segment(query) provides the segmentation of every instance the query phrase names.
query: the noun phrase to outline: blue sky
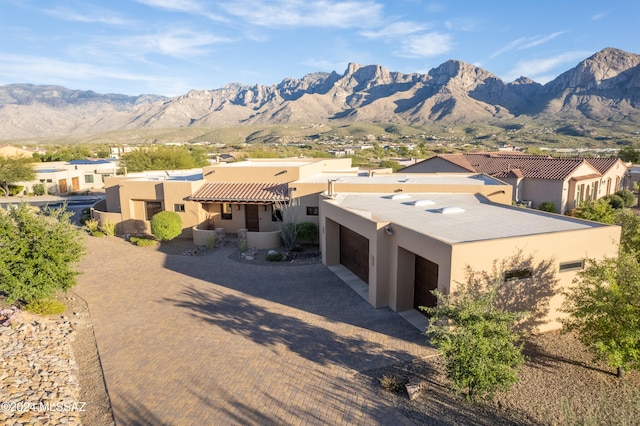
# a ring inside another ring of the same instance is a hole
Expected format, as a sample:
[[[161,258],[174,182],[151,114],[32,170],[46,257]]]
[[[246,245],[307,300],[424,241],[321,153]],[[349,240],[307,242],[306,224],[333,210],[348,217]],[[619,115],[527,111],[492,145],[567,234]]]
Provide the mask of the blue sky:
[[[232,82],[271,85],[288,78],[298,78],[315,71],[335,71],[342,74],[350,62],[381,65],[392,71],[425,73],[449,59],[457,59],[483,67],[509,83],[523,74],[543,84],[605,47],[613,47],[640,54],[640,3],[636,0],[583,1],[551,0],[526,1],[470,0],[425,1],[413,0],[227,0],[215,1],[193,0],[0,0],[0,85],[14,83],[54,84],[102,93],[178,95],[193,89],[215,89]]]

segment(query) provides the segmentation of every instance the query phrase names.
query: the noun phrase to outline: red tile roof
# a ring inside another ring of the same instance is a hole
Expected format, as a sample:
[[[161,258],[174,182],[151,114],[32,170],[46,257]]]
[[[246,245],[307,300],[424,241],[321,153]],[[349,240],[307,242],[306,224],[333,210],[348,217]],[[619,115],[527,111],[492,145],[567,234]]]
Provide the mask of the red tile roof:
[[[227,202],[258,203],[267,203],[277,201],[285,201],[289,199],[288,194],[288,185],[276,183],[238,183],[216,182],[210,182],[205,184],[189,197],[189,200],[194,201]]]
[[[573,171],[585,162],[591,166],[600,173],[604,173],[617,162],[618,158],[589,158],[573,157],[569,158],[537,156],[505,153],[472,153],[468,154],[445,154],[436,156],[471,172],[487,174],[497,178],[520,177],[538,179],[563,180],[570,176]]]

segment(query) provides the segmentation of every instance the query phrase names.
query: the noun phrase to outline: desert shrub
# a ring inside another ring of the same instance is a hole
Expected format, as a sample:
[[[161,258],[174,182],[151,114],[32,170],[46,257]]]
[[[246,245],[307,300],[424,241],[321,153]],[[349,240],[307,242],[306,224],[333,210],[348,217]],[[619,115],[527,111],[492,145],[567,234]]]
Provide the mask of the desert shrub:
[[[385,374],[380,378],[378,379],[382,388],[389,392],[398,393],[402,391],[402,384],[397,377]]]
[[[100,226],[100,230],[107,236],[113,236],[115,235],[115,231],[116,225],[113,223],[106,222],[101,225]]]
[[[45,184],[41,183],[37,183],[39,184],[34,184],[32,188],[33,192],[34,195],[39,196],[45,195],[46,191],[46,187]]]
[[[131,243],[140,247],[146,247],[153,246],[157,245],[157,241],[153,239],[146,237],[130,237],[130,241]]]
[[[206,241],[206,246],[208,250],[210,250],[214,248],[216,244],[216,237],[214,234],[213,236],[209,236]]]
[[[105,235],[103,231],[99,230],[94,230],[96,231],[90,231],[90,235],[92,235],[94,237],[104,237]]]
[[[271,262],[278,262],[283,260],[283,256],[281,253],[277,252],[271,252],[267,254],[266,259]]]
[[[312,244],[315,244],[315,240],[317,239],[318,235],[318,228],[316,224],[312,222],[303,222],[298,225],[298,237],[307,240],[311,241]]]
[[[624,207],[630,207],[634,206],[636,202],[634,194],[630,191],[625,189],[623,190],[619,190],[612,195],[616,195],[622,198],[624,202]]]
[[[74,263],[79,261],[84,251],[79,231],[70,221],[70,213],[60,209],[35,210],[24,203],[17,207],[0,213],[0,291],[5,292],[9,304],[18,299],[27,302],[49,297],[61,289],[65,291],[75,285],[77,272],[73,268]]]
[[[36,314],[45,315],[51,315],[63,313],[66,309],[66,305],[62,302],[54,299],[38,299],[40,300],[35,300],[29,303],[25,306],[25,310],[29,311]]]
[[[151,231],[158,240],[163,241],[168,241],[174,239],[182,233],[182,221],[180,216],[178,213],[170,211],[163,211],[154,215],[151,219]]]
[[[24,189],[24,186],[18,185],[8,185],[9,191],[9,195],[11,196],[15,196],[21,194]]]
[[[88,232],[92,234],[97,231],[99,231],[100,226],[98,221],[94,219],[90,219],[85,222],[85,226]]]
[[[547,212],[555,213],[559,212],[558,211],[554,203],[549,201],[546,201],[539,204],[538,208],[539,210]]]

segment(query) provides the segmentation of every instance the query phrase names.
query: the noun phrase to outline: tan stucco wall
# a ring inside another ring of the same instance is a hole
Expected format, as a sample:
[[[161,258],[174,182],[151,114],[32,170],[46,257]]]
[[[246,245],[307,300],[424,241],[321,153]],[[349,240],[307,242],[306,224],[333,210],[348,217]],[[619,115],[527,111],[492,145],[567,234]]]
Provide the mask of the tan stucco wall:
[[[556,180],[532,179],[523,179],[522,187],[521,200],[532,201],[532,207],[537,209],[542,202],[550,201],[554,203],[559,213],[564,212],[564,210],[561,210],[566,203],[568,192],[564,190],[566,185],[566,181]]]
[[[527,295],[535,297],[534,301],[539,301],[553,279],[557,280],[553,294],[546,306],[540,306],[540,313],[547,311],[543,318],[536,318],[534,331],[542,332],[560,328],[557,319],[564,315],[559,311],[563,301],[562,290],[571,287],[577,271],[558,272],[560,263],[578,261],[588,258],[614,257],[617,253],[621,228],[615,226],[601,226],[595,228],[527,236],[457,244],[452,245],[450,292],[455,292],[458,285],[467,281],[466,268],[470,267],[475,271],[493,271],[495,261],[500,263],[521,252],[523,259],[533,255],[534,264],[549,263],[548,274],[541,275],[547,279],[524,279],[506,282],[505,286],[512,288],[516,298],[516,309],[536,312]],[[510,265],[511,269],[518,269],[517,265]],[[545,271],[537,271],[541,274]]]
[[[421,161],[413,165],[401,169],[400,172],[415,173],[425,173],[444,172],[465,173],[469,173],[469,170],[463,168],[441,158],[437,157],[432,157],[432,158]]]
[[[222,163],[209,166],[203,168],[203,174],[206,182],[262,182],[285,183],[309,177],[325,171],[337,171],[351,169],[351,159],[310,159],[253,159],[246,161],[234,163]]]

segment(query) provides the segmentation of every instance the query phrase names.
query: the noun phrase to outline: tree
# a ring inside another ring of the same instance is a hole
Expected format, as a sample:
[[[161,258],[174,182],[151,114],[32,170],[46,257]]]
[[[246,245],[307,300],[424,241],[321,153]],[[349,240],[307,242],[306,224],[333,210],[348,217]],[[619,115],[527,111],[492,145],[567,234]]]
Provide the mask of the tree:
[[[182,233],[182,219],[178,213],[170,211],[162,211],[152,216],[151,221],[151,231],[156,238],[161,241],[168,241],[174,239]]]
[[[631,209],[622,209],[617,211],[616,216],[616,223],[622,227],[620,242],[620,251],[627,253],[634,253],[640,262],[640,216],[636,215]]]
[[[312,244],[315,244],[315,241],[318,236],[318,228],[316,224],[312,222],[303,222],[298,225],[298,236],[306,240],[310,240]]]
[[[507,390],[518,381],[518,373],[524,361],[520,333],[515,331],[516,324],[523,317],[522,313],[507,312],[496,307],[496,301],[502,281],[496,280],[484,292],[469,285],[463,285],[453,298],[434,290],[439,305],[434,308],[421,308],[431,315],[427,333],[431,342],[441,350],[446,362],[447,377],[452,381],[454,391],[465,394],[468,400],[475,400],[481,398],[491,398],[498,390]]]
[[[562,310],[570,315],[562,320],[565,331],[576,331],[578,338],[594,355],[595,360],[603,360],[610,366],[616,368],[618,377],[623,377],[625,370],[640,369],[640,264],[634,254],[622,251],[617,258],[608,258],[601,260],[588,259],[585,269],[578,273],[577,285],[566,292]]]
[[[615,222],[615,210],[607,200],[601,199],[595,201],[589,200],[582,203],[576,211],[575,216],[579,218],[595,221],[603,223],[614,224]]]
[[[77,273],[71,266],[79,260],[84,252],[80,230],[71,224],[70,219],[71,214],[63,209],[47,209],[43,212],[23,204],[6,211],[0,211],[0,291],[4,292],[9,302],[20,300],[27,302],[46,298],[61,290],[66,291],[76,283],[75,277]]]
[[[624,203],[624,207],[631,207],[635,205],[636,201],[635,196],[632,191],[624,189],[617,191],[612,195],[618,196],[622,199]]]
[[[152,170],[181,170],[204,166],[208,164],[206,156],[201,149],[190,150],[182,147],[157,147],[152,148],[142,148],[122,155],[120,159],[120,165],[126,168],[128,172],[136,172]]]
[[[32,159],[25,157],[12,158],[10,157],[4,157],[0,156],[0,186],[4,192],[4,196],[9,196],[9,184],[24,181],[30,181],[34,179],[36,175],[32,165],[31,166]]]
[[[618,151],[618,156],[621,160],[626,162],[630,162],[634,164],[640,163],[640,150],[635,146],[628,145],[622,148]]]

